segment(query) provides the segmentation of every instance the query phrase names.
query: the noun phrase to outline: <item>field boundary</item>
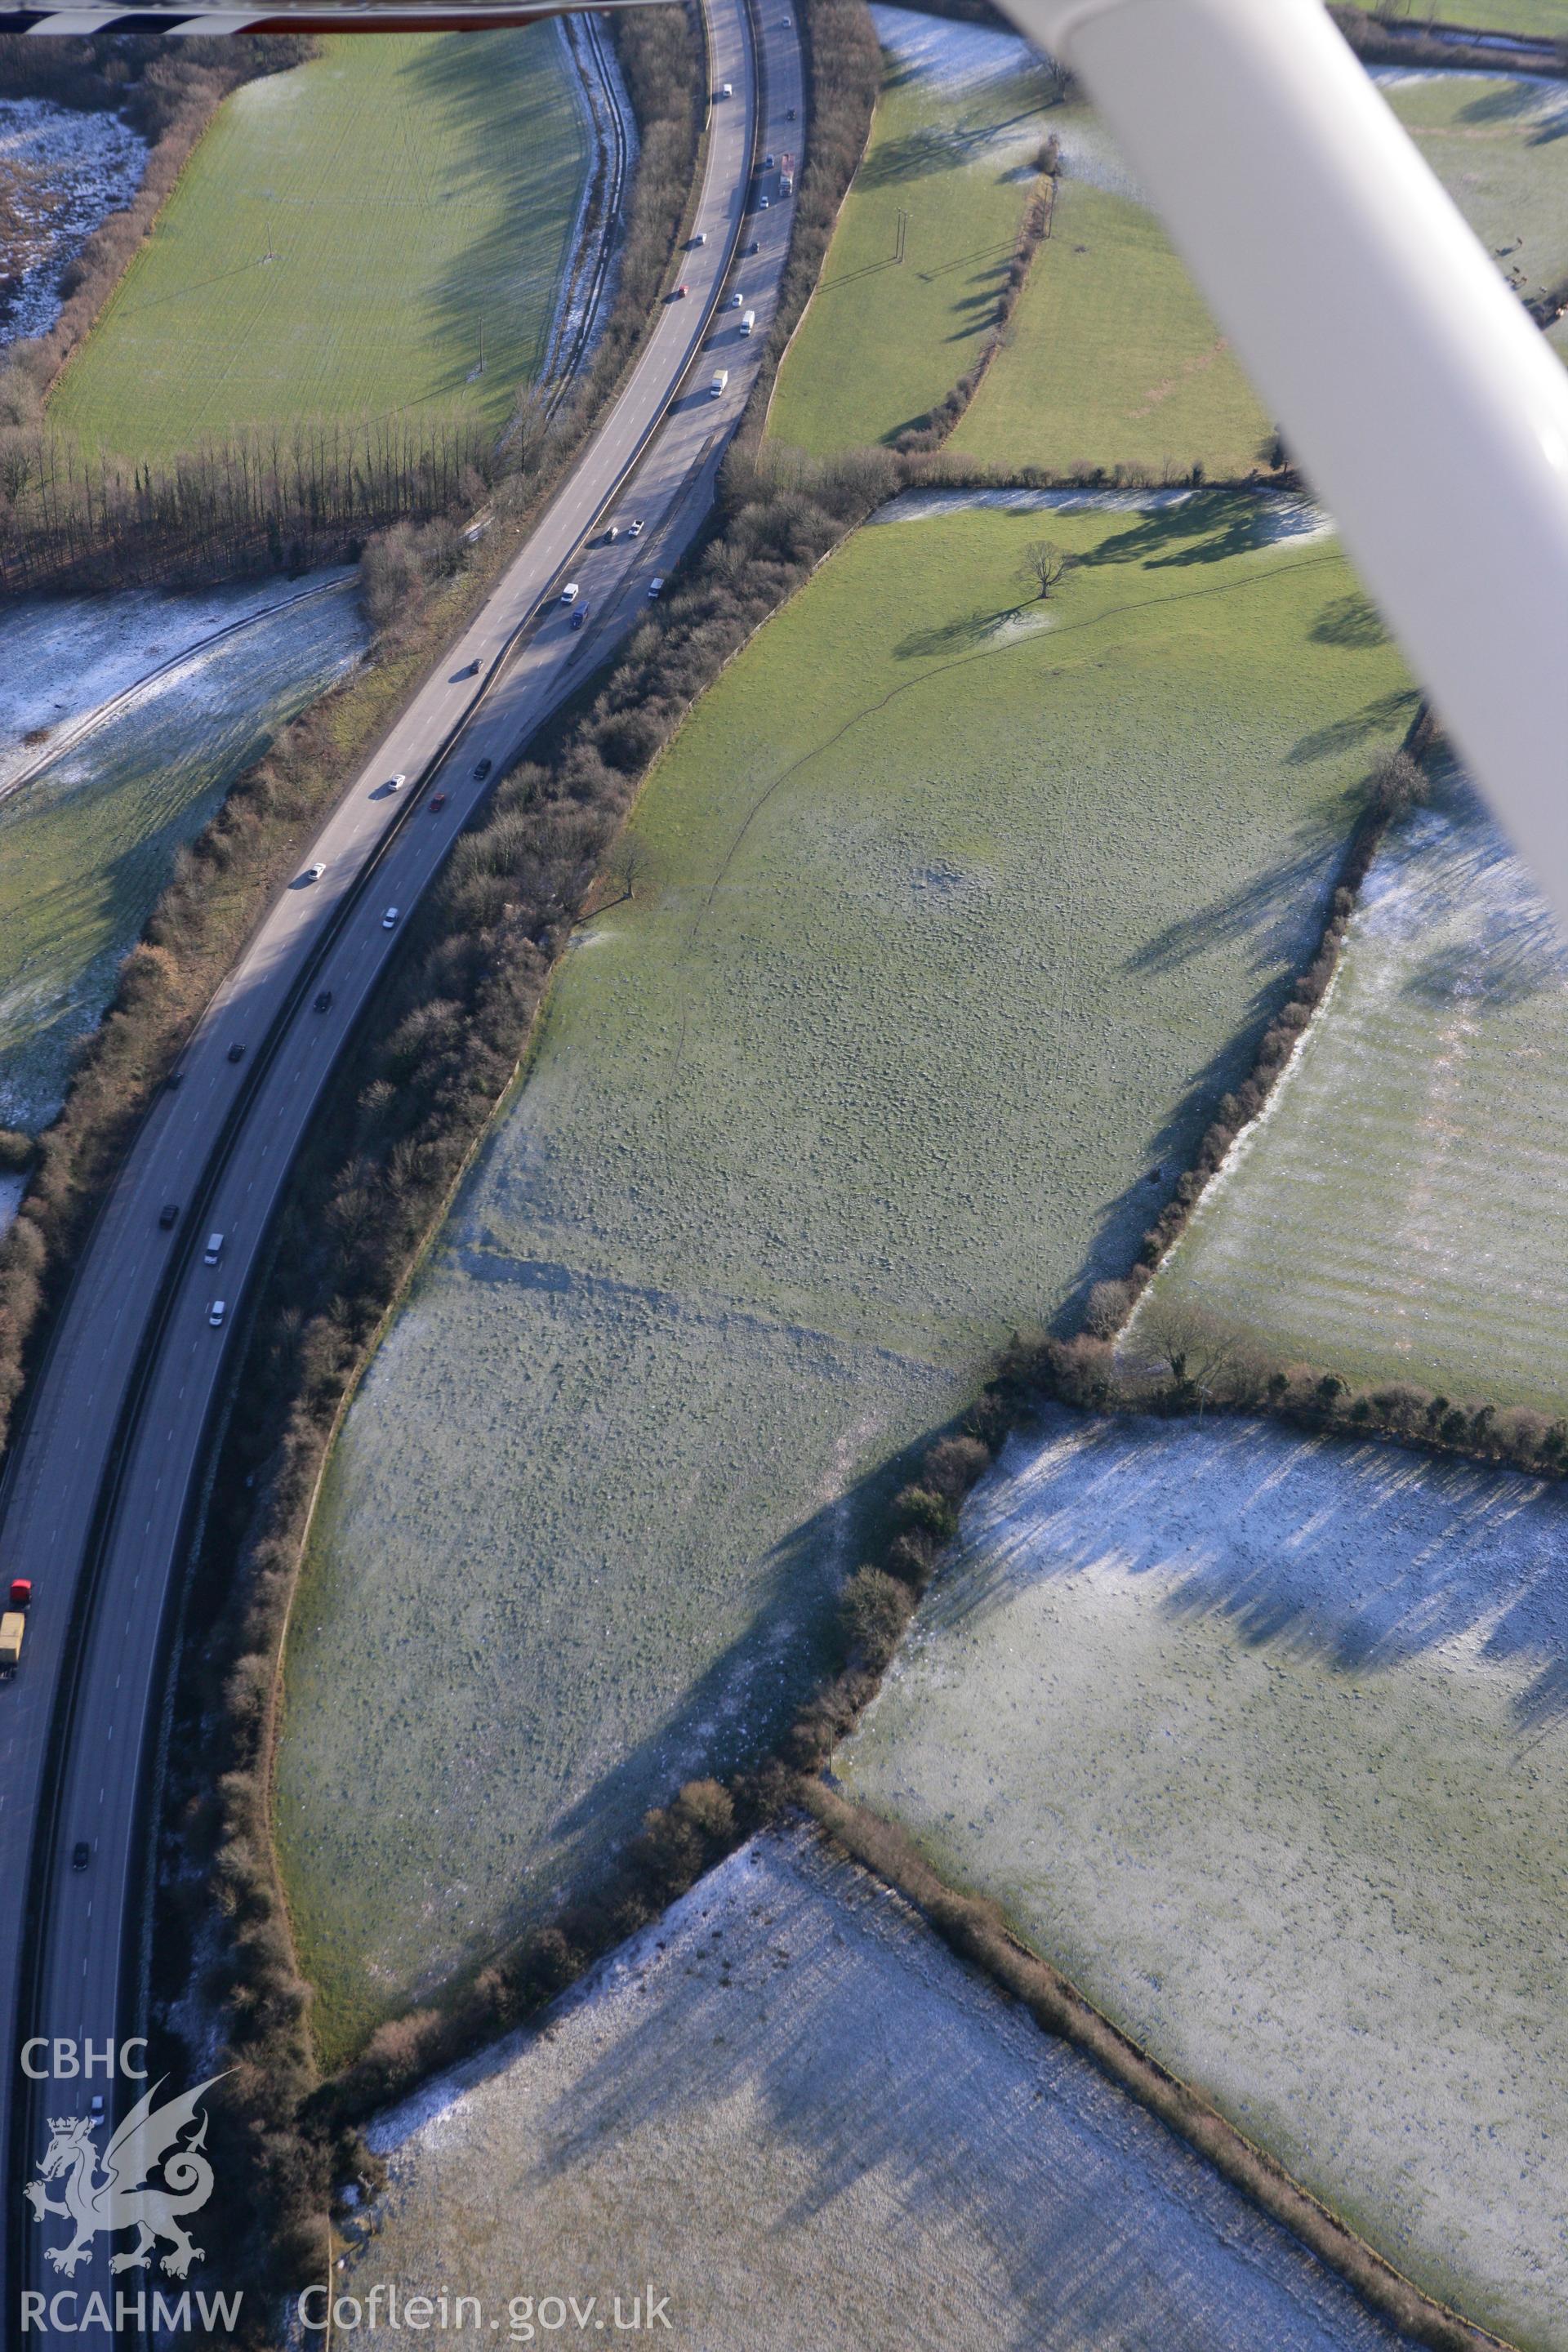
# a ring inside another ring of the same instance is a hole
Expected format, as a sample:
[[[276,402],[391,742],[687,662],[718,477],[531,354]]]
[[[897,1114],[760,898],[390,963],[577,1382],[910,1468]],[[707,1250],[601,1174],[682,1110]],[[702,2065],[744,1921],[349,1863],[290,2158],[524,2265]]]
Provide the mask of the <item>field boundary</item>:
[[[1038,2026],[1079,2049],[1270,2218],[1285,2226],[1379,2313],[1431,2352],[1517,2352],[1514,2347],[1422,2291],[1211,2104],[1147,2052],[1009,1927],[998,1905],[954,1889],[932,1867],[908,1832],[820,1780],[803,1783],[800,1801],[840,1851],[872,1872],[912,1905],[952,1949],[1026,2008]]]

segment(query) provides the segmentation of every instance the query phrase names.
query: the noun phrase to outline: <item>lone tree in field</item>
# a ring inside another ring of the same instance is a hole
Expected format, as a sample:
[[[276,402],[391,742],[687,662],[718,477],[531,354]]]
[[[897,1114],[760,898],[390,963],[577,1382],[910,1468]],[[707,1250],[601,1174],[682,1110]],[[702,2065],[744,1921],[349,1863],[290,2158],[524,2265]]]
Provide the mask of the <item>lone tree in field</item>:
[[[1019,568],[1018,577],[1036,586],[1039,599],[1047,598],[1068,567],[1070,558],[1055,542],[1047,540],[1039,540],[1028,543]]]

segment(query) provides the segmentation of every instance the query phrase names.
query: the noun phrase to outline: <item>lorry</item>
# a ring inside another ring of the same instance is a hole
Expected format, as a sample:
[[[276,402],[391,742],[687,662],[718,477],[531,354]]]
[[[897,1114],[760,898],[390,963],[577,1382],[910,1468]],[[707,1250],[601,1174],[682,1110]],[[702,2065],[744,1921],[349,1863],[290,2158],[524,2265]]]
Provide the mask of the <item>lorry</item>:
[[[741,320],[739,331],[743,336],[749,336],[753,332],[755,322],[755,310],[745,310]]]
[[[719,369],[714,373],[710,388],[710,396],[716,398],[723,394],[729,380],[729,372],[724,369]]]
[[[0,1675],[7,1675],[14,1672],[19,1661],[26,1622],[24,1612],[9,1611],[0,1617]]]

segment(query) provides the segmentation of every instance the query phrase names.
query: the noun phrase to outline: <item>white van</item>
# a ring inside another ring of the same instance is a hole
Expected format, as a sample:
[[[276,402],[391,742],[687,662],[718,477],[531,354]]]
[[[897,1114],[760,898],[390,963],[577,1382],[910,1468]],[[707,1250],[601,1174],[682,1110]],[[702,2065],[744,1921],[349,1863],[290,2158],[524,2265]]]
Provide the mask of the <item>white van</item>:
[[[208,1266],[216,1266],[220,1263],[224,1248],[225,1237],[222,1232],[216,1232],[209,1234],[204,1255],[204,1263]]]
[[[752,333],[755,323],[755,310],[746,310],[740,323],[740,331],[742,336],[749,336]]]
[[[723,368],[716,371],[711,380],[710,390],[711,397],[720,397],[727,386],[729,379],[729,372]]]

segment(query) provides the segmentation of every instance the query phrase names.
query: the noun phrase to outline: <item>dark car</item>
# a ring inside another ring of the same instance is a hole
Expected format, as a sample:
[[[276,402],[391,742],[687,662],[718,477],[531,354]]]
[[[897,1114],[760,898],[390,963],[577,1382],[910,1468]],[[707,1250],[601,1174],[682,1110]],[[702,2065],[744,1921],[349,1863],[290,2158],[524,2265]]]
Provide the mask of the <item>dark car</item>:
[[[169,1090],[176,1089],[184,1083],[185,1072],[181,1068],[176,1068],[168,1074],[165,1083]]]
[[[230,1045],[227,1052],[227,1059],[232,1064],[237,1064],[242,1060],[247,1050],[244,1043],[237,1042]]]
[[[431,813],[438,813],[447,805],[447,796],[443,791],[433,795],[428,804]]]
[[[324,1013],[331,1009],[333,1000],[332,991],[325,989],[318,992],[313,1001],[313,1008],[317,1013]]]
[[[760,240],[753,238],[745,249],[747,256],[757,256],[760,252]]]
[[[786,119],[791,121],[796,121],[797,111],[795,106],[792,105],[786,110]]]
[[[570,627],[573,631],[581,630],[588,617],[589,608],[584,605],[580,605],[571,617]]]
[[[474,780],[484,781],[491,771],[492,761],[487,758],[479,761],[473,771]]]
[[[71,1864],[73,1871],[81,1872],[88,1868],[90,1857],[90,1849],[87,1841],[78,1841],[73,1847],[71,1858]]]
[[[165,1204],[160,1212],[159,1222],[160,1227],[164,1230],[172,1230],[177,1223],[179,1215],[179,1203],[170,1202]]]

